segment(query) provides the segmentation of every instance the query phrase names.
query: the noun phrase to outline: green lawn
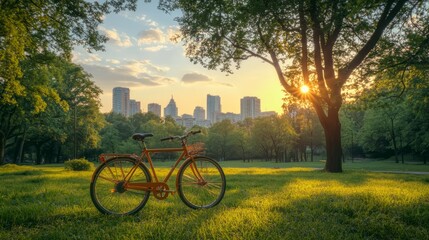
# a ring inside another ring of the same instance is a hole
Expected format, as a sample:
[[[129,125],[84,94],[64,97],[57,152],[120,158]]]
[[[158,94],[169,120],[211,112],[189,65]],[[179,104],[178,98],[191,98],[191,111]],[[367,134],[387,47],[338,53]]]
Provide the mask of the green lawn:
[[[400,163],[396,163],[391,160],[364,160],[356,160],[352,162],[351,160],[347,160],[343,165],[343,170],[346,172],[351,170],[374,171],[400,171],[423,172],[429,172],[429,164],[424,164],[420,162],[407,162],[404,164]],[[236,161],[227,161],[220,163],[225,167],[231,167],[240,168],[244,167],[249,168],[284,168],[299,167],[310,168],[323,169],[325,164],[324,160],[320,160],[312,162],[290,162],[282,163],[268,162],[259,160],[255,160],[250,162]],[[166,164],[165,162],[160,164]]]
[[[257,162],[241,164],[237,162],[223,163],[227,179],[227,190],[224,200],[216,208],[195,211],[185,206],[178,196],[172,196],[163,201],[159,201],[152,197],[139,214],[127,217],[115,217],[101,215],[92,204],[89,194],[89,183],[92,172],[78,172],[66,171],[60,166],[42,166],[38,167],[6,165],[0,167],[0,239],[429,239],[429,175],[414,175],[370,172],[369,170],[414,170],[429,171],[427,166],[410,164],[410,168],[390,168],[391,163],[382,162],[364,163],[346,163],[342,174],[329,174],[313,168],[323,168],[323,162],[266,164]],[[166,173],[166,168],[161,168],[162,175]]]

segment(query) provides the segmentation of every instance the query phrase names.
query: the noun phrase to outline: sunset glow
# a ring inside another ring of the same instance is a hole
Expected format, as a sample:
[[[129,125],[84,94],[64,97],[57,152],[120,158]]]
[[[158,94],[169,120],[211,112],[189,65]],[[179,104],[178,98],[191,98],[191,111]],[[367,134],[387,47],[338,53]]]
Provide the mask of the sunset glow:
[[[309,92],[309,90],[310,90],[308,86],[304,85],[302,85],[300,89],[301,92],[305,94]]]

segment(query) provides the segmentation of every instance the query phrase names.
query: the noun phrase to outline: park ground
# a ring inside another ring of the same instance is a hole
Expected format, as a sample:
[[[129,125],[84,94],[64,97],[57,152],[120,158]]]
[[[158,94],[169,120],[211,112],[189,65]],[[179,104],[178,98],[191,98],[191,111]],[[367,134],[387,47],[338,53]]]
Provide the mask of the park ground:
[[[322,172],[323,162],[279,163],[257,161],[246,163],[235,161],[222,163],[227,179],[227,190],[223,201],[216,207],[206,210],[193,210],[185,206],[177,195],[170,197],[160,202],[151,196],[147,205],[135,216],[120,217],[106,216],[99,213],[92,204],[89,194],[89,184],[92,171],[77,172],[65,170],[62,165],[31,166],[6,165],[0,167],[0,239],[429,239],[429,174],[429,166],[416,163],[399,164],[389,161],[367,161],[357,160],[352,163],[348,160],[344,165],[344,172],[335,174]],[[161,173],[166,174],[169,162],[159,163]]]

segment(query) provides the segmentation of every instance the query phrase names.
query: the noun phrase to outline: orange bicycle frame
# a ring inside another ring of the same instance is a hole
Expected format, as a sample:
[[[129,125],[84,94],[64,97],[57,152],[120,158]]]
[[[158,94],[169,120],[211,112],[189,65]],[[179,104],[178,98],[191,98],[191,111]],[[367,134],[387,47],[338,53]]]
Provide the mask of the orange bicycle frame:
[[[170,178],[176,168],[185,156],[187,160],[188,159],[193,159],[193,155],[189,154],[186,144],[182,143],[182,148],[161,148],[147,149],[145,144],[140,157],[134,154],[104,154],[100,155],[100,161],[105,162],[107,158],[126,157],[135,159],[137,162],[128,173],[125,177],[125,173],[122,173],[125,182],[124,187],[128,189],[140,190],[147,191],[155,192],[157,187],[163,184],[167,185],[167,182]],[[151,156],[151,153],[162,153],[165,152],[182,152],[173,165],[164,179],[160,182],[156,173]],[[146,158],[149,164],[152,177],[153,177],[152,182],[148,183],[133,183],[129,182],[135,172],[139,166],[140,163],[144,164],[142,160]],[[200,184],[205,182],[203,178],[199,172],[197,167],[194,162],[191,165],[191,169],[193,173],[198,180],[199,185]],[[168,190],[164,192],[170,193],[174,193],[174,191]],[[178,178],[175,185],[176,189],[178,188]]]

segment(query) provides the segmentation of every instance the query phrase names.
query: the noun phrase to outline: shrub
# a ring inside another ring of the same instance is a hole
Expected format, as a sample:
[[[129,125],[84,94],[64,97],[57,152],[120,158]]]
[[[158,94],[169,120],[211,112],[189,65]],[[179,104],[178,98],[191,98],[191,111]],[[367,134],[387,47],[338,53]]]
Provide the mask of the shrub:
[[[65,167],[65,169],[75,171],[87,171],[92,169],[94,165],[94,164],[83,158],[79,159],[75,159],[67,161],[64,163]]]

